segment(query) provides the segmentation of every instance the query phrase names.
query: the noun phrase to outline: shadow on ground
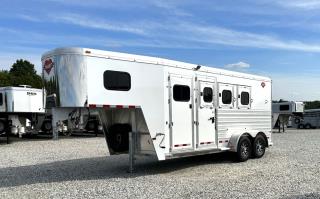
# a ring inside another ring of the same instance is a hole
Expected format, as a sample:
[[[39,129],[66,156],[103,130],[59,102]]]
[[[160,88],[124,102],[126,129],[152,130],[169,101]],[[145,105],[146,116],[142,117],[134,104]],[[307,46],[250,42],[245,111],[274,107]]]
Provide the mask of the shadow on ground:
[[[212,164],[220,164],[228,162],[233,162],[234,155],[230,153],[221,153],[219,154],[215,154],[199,156],[163,161],[160,162],[152,158],[142,159],[138,159],[135,172],[131,174],[127,172],[128,168],[128,156],[124,155],[105,157],[100,157],[80,159],[61,161],[43,164],[16,167],[0,168],[0,188],[41,183],[59,182],[77,180],[92,180],[116,178],[132,178],[142,176],[166,173],[201,165]]]
[[[318,199],[320,198],[320,194],[318,193],[309,193],[308,194],[298,195],[294,195],[281,198],[283,199]]]

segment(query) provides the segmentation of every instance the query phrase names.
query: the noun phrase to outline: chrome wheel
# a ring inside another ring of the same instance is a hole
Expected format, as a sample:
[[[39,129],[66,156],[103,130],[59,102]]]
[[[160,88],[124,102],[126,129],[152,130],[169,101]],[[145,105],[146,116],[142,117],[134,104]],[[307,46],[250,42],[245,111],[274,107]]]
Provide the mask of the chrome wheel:
[[[244,136],[242,137],[241,137],[238,143],[237,157],[238,161],[242,162],[248,160],[250,158],[251,154],[252,147],[251,142],[249,138],[245,136]]]
[[[247,157],[249,154],[249,144],[246,142],[245,142],[241,144],[241,154],[243,157]]]
[[[265,149],[263,148],[265,148],[262,142],[260,141],[262,140],[258,140],[256,144],[256,150],[258,154],[263,154]]]
[[[267,146],[267,142],[264,136],[260,135],[257,135],[254,141],[253,146],[253,153],[254,157],[259,158],[261,158],[264,154]]]

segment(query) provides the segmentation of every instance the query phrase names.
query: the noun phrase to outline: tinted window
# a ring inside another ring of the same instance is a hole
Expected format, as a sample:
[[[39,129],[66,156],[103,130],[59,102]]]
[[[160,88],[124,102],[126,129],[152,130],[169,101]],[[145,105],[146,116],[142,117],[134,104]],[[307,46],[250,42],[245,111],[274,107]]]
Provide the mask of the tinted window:
[[[108,70],[104,72],[104,87],[109,90],[124,91],[129,91],[131,88],[131,77],[129,73],[125,72],[117,71],[112,71]]]
[[[249,97],[249,93],[247,92],[241,92],[241,97],[240,95],[241,99],[241,105],[249,105],[249,101],[250,101]]]
[[[173,99],[176,101],[188,102],[190,99],[190,90],[189,86],[183,85],[174,85],[173,88]]]
[[[288,111],[289,109],[289,105],[280,105],[280,111]]]
[[[4,105],[3,104],[3,95],[4,94],[0,93],[0,106]]]
[[[209,103],[212,102],[213,98],[213,92],[212,88],[209,87],[205,87],[203,90],[203,98],[204,102],[205,102]]]
[[[222,93],[222,103],[225,104],[231,104],[232,100],[232,92],[229,90],[223,90]]]

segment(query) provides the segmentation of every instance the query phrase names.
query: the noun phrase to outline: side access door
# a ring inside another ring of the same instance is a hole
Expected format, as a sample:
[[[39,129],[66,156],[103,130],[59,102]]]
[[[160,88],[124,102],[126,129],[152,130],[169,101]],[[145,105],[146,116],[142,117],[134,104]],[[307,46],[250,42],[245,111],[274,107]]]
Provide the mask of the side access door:
[[[216,138],[216,103],[217,95],[216,84],[215,79],[198,79],[197,84],[196,94],[197,98],[196,103],[197,103],[196,116],[196,138],[197,148],[217,147]]]
[[[170,111],[169,109],[170,131],[170,142],[171,150],[173,151],[185,149],[192,149],[194,145],[193,138],[193,92],[192,77],[185,77],[180,75],[176,75],[170,74],[169,79],[169,94],[170,98],[169,103]]]

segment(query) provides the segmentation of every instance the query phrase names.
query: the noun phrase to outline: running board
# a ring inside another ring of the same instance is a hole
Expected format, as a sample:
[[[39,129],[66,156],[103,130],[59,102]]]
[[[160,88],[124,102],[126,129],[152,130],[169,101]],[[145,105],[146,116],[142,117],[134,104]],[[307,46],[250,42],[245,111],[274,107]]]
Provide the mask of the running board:
[[[215,149],[198,150],[192,150],[194,149],[188,150],[183,150],[172,152],[168,154],[165,155],[165,159],[171,159],[183,157],[187,157],[199,155],[203,155],[217,153],[224,151],[225,150],[217,149],[217,148]]]

